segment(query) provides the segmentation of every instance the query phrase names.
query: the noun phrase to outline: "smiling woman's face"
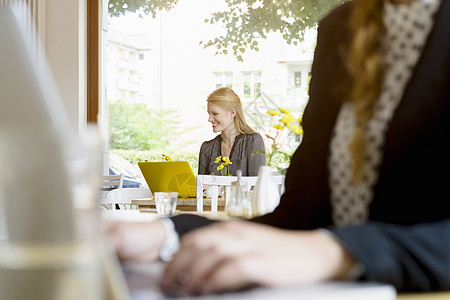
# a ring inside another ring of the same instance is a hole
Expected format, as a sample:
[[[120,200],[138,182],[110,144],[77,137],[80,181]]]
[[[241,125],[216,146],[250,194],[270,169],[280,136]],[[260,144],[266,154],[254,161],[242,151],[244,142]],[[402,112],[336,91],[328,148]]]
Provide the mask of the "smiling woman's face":
[[[225,130],[230,129],[235,127],[234,120],[235,112],[231,109],[226,110],[214,104],[208,102],[207,107],[207,111],[209,116],[208,121],[212,123],[213,132],[220,132]]]

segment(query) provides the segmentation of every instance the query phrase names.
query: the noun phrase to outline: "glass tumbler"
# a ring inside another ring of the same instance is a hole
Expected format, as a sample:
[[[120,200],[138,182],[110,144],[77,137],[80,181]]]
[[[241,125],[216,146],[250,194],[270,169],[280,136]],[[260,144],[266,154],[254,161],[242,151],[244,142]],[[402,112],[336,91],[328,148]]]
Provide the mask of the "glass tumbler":
[[[154,195],[155,199],[155,203],[158,215],[164,217],[171,216],[175,214],[176,206],[177,206],[178,192],[155,192]]]

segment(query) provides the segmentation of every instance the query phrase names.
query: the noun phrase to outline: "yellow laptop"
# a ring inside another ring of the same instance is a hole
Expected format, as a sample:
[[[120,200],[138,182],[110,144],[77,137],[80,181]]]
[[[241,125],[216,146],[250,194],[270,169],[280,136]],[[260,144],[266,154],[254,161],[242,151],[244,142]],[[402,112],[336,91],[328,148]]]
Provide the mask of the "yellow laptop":
[[[157,192],[178,192],[179,197],[184,198],[196,198],[196,179],[190,166],[187,161],[165,161],[161,162],[138,162],[138,165],[152,193]]]

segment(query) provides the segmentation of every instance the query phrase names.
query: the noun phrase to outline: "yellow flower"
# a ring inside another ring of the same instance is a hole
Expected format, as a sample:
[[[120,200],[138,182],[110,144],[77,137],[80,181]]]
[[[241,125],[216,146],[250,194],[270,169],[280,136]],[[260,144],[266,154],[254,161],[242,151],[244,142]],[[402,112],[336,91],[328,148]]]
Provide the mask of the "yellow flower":
[[[168,155],[162,154],[161,155],[161,160],[166,161],[173,161]]]
[[[297,122],[297,119],[296,119],[291,115],[288,113],[287,113],[281,118],[281,122],[285,123],[286,125],[290,123],[294,123]]]
[[[275,125],[273,126],[275,129],[282,130],[284,129],[284,126],[282,125]]]
[[[232,163],[229,158],[230,157],[223,157],[222,159],[225,163],[225,165],[232,164]]]
[[[289,109],[285,109],[281,107],[279,107],[279,109],[282,113],[287,114],[291,113],[290,112],[290,110]]]
[[[298,135],[301,134],[303,134],[303,132],[302,128],[298,125],[294,125],[293,128],[293,132]]]
[[[220,175],[225,176],[230,176],[229,172],[229,168],[228,165],[232,164],[232,163],[229,158],[230,157],[224,157],[220,156],[216,158],[215,163],[218,163],[219,165],[217,168],[218,171],[220,171]]]
[[[296,118],[291,114],[289,109],[278,107],[275,109],[269,110],[265,113],[273,117],[269,118],[271,128],[269,128],[265,134],[270,141],[269,149],[266,153],[266,165],[272,165],[273,161],[277,159],[277,155],[281,154],[287,157],[289,156],[285,149],[283,144],[285,140],[285,133],[287,133],[289,135],[293,134],[298,135],[302,135],[304,134],[302,126],[302,117]],[[255,149],[252,153],[258,153]],[[276,129],[275,132],[272,128]],[[285,128],[287,128],[286,132],[285,132]]]
[[[266,113],[272,116],[279,115],[280,114],[279,111],[273,110],[268,110]]]

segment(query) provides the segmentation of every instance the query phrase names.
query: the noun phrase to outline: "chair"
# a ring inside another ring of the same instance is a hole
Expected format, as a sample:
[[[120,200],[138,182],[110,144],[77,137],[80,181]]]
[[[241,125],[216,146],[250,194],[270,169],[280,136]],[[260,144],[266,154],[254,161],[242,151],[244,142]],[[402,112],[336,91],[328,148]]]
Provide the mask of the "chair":
[[[226,176],[204,175],[197,175],[196,177],[197,193],[196,197],[197,203],[197,211],[203,211],[203,189],[205,185],[211,188],[211,212],[217,212],[219,190],[219,186],[225,188],[226,192],[226,201],[228,201],[228,197],[231,191],[231,183],[238,180],[237,176]],[[280,194],[284,193],[284,183],[285,175],[276,175],[272,177],[275,183],[279,186]],[[242,181],[246,182],[248,187],[255,187],[258,177],[256,176],[242,176]]]
[[[119,188],[117,189],[113,189],[107,192],[104,196],[100,198],[100,205],[103,206],[111,207],[112,210],[116,210],[116,204],[122,209],[127,209],[128,206],[131,209],[137,209],[136,205],[131,205],[131,200],[136,199],[145,198],[149,198],[153,196],[149,188]]]
[[[123,174],[121,173],[122,174],[112,175],[103,175],[103,179],[101,189],[104,191],[108,191],[113,189],[122,188],[123,186]]]

